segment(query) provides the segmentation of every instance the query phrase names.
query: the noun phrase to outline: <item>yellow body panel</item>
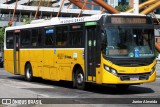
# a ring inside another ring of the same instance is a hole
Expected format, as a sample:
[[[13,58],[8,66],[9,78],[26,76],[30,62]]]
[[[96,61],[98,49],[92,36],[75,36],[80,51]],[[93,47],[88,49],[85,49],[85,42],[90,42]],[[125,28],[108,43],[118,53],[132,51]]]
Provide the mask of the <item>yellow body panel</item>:
[[[94,76],[92,77],[93,76],[88,76],[88,81],[93,81],[91,80],[95,81],[95,77]]]
[[[148,80],[123,80],[125,81],[119,80],[121,79],[117,76],[116,76],[104,69],[104,64],[110,67],[115,69],[116,71],[117,69],[117,73],[124,74],[124,75],[131,74],[133,75],[146,73],[150,73],[150,72],[153,66],[154,67],[156,64],[156,60],[153,60],[155,61],[151,64],[147,66],[141,66],[137,67],[139,66],[133,67],[126,67],[118,66],[114,64],[113,64],[109,61],[108,61],[103,58],[102,57],[101,66],[101,71],[99,75],[101,75],[101,83],[108,84],[136,84],[148,82],[151,82],[155,81],[156,77],[156,69],[152,75],[150,75]]]
[[[57,81],[61,80],[65,80],[72,81],[72,72],[73,68],[76,64],[80,64],[84,72],[84,62],[83,53],[83,49],[70,50],[62,49],[24,49],[20,49],[19,53],[20,55],[20,73],[21,75],[25,75],[25,65],[28,61],[31,64],[33,73],[33,76],[37,77],[41,77],[45,79],[52,80],[57,80]],[[4,50],[5,69],[9,72],[14,74],[14,61],[13,56],[14,58],[13,50]]]
[[[7,71],[13,74],[14,74],[14,68],[13,55],[13,50],[5,50],[4,53],[4,66]]]
[[[76,50],[56,49],[37,49],[27,50],[23,49],[19,51],[20,57],[20,74],[24,76],[25,68],[25,64],[29,61],[32,67],[33,75],[33,76],[37,77],[41,77],[45,79],[52,80],[57,80],[55,81],[63,80],[72,81],[72,76],[73,68],[76,64],[80,64],[84,72],[84,66],[83,49]],[[156,65],[156,61],[155,61],[151,64],[147,66],[131,67],[122,67],[111,63],[110,61],[106,60],[101,56],[101,66],[98,68],[96,68],[96,75],[97,76],[93,77],[93,81],[96,81],[96,83],[101,84],[137,84],[142,83],[155,81],[156,77],[156,72],[155,72],[150,76],[148,80],[127,81],[121,81],[120,78],[112,74],[104,69],[104,64],[117,70],[118,73],[125,74],[133,74],[148,73],[150,72],[152,67]],[[10,72],[14,74],[14,69],[13,50],[5,50],[4,53],[5,65],[5,69]],[[92,80],[92,76],[88,76],[88,81]]]

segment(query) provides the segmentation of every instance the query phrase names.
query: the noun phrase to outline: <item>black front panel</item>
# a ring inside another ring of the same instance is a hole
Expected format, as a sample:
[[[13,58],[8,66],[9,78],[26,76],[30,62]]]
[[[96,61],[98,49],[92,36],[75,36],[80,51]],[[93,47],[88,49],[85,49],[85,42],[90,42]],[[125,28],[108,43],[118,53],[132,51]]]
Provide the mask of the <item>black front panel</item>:
[[[88,41],[87,46],[87,52],[88,50],[87,54],[88,58],[87,57],[88,63],[87,62],[88,70],[88,76],[95,76],[96,64],[95,66],[96,62],[95,64],[95,58],[96,54],[95,56],[96,50],[96,37],[95,39],[96,28],[94,27],[90,27],[88,28],[87,29],[87,43]]]
[[[116,65],[123,66],[146,66],[150,64],[155,60],[155,56],[146,58],[114,58],[108,57],[104,55],[102,56],[107,60],[108,60],[114,64]]]
[[[91,76],[92,76],[92,80],[93,82],[93,77],[96,76],[96,67],[100,67],[100,63],[101,59],[100,61],[101,53],[101,46],[100,48],[101,44],[101,39],[100,26],[96,25],[91,25],[93,26],[88,26],[86,27],[85,40],[85,52],[84,50],[85,56],[85,63],[86,77]]]

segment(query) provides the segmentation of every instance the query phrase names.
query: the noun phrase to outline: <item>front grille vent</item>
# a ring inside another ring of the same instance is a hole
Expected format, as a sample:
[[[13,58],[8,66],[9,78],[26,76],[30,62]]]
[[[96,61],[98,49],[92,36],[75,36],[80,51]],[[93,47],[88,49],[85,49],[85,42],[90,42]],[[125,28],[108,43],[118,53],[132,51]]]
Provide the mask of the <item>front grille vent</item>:
[[[149,74],[143,74],[141,75],[119,75],[119,76],[122,81],[126,81],[139,80],[148,80],[149,78]]]

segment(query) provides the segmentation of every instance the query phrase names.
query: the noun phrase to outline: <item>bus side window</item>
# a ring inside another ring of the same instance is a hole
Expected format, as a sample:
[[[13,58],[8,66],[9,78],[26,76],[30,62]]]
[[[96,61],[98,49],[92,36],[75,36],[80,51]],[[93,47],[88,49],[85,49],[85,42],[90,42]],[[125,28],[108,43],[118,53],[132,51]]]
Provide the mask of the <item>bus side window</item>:
[[[43,31],[44,29],[43,28],[39,28],[38,31],[38,46],[42,46],[43,44]]]
[[[61,27],[57,27],[56,30],[57,30],[56,35],[56,46],[66,46],[67,44],[68,28],[67,26],[63,26]]]
[[[75,25],[71,25],[70,27],[69,40],[69,46],[74,47],[78,47],[82,46],[82,42],[83,30],[83,26],[81,24],[77,24]]]
[[[29,29],[24,29],[26,30],[22,30],[21,34],[22,32],[21,37],[21,45],[22,49],[24,47],[29,47],[30,45],[30,43],[31,39],[30,41],[31,35],[31,33]]]
[[[37,45],[38,33],[38,29],[37,28],[33,28],[32,31],[32,36],[31,43],[33,47],[36,47]]]
[[[14,33],[13,31],[7,31],[6,34],[6,48],[9,49],[13,49],[13,47],[14,45],[13,46],[14,42],[13,43],[14,39],[13,41]]]
[[[45,45],[48,46],[53,46],[54,44],[54,38],[53,38],[55,34],[55,30],[52,26],[51,28],[45,28]]]
[[[70,32],[69,39],[70,37],[69,41],[69,45],[73,46],[77,46],[75,47],[80,46],[82,45],[82,38],[83,32],[81,31],[73,31],[75,32]]]

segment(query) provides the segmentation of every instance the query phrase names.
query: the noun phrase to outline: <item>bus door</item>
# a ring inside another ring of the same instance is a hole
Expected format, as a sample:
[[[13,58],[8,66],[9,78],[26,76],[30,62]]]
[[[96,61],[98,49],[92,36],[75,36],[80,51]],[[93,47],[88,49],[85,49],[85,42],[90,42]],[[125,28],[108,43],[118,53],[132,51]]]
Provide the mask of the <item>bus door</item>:
[[[14,33],[14,48],[13,52],[14,50],[13,54],[15,55],[13,55],[14,63],[14,74],[20,74],[20,54],[19,50],[20,42],[20,30],[15,30]]]
[[[88,81],[95,81],[94,77],[96,76],[96,62],[95,58],[96,54],[96,26],[88,26],[90,27],[86,27],[86,31],[85,42],[85,63],[86,79]]]

